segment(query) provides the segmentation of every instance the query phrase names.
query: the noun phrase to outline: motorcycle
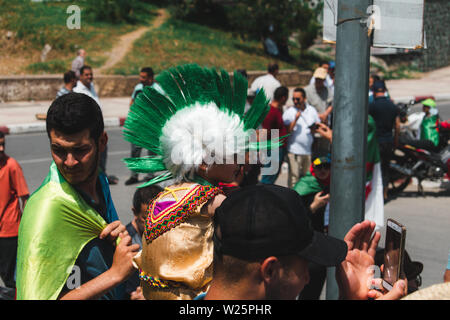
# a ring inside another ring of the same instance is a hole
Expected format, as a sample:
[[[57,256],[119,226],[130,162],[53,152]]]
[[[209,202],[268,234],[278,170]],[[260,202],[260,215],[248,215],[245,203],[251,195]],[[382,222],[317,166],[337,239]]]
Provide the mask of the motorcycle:
[[[450,138],[450,129],[439,121],[437,129],[439,133],[439,143],[436,147],[431,141],[418,139],[419,135],[420,125],[425,114],[421,112],[409,114],[410,107],[420,102],[420,100],[412,100],[407,104],[397,104],[400,110],[400,116],[401,128],[399,138],[399,146],[395,149],[393,157],[390,164],[389,182],[390,186],[389,193],[393,195],[400,193],[411,183],[412,178],[416,178],[418,182],[418,193],[424,195],[422,181],[426,180],[437,181],[441,181],[445,175],[450,179],[450,146],[448,142]]]

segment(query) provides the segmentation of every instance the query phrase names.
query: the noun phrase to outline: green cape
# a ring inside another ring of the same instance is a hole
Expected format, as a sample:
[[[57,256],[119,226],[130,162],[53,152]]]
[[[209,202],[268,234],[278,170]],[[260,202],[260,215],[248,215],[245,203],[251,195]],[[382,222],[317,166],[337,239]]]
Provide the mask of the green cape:
[[[308,194],[320,192],[323,189],[318,180],[317,180],[309,171],[305,176],[300,179],[293,189],[299,193],[299,195],[303,196]]]
[[[431,115],[433,116],[426,117],[422,120],[420,134],[420,139],[423,140],[429,140],[436,146],[438,146],[439,142],[439,133],[436,129],[436,125],[438,120],[438,116],[436,115]]]
[[[17,300],[40,300],[57,299],[71,272],[75,261],[85,245],[100,234],[107,224],[97,211],[90,207],[68,182],[66,182],[54,163],[52,163],[48,174],[39,189],[35,191],[27,202],[19,228],[17,266]],[[118,219],[110,194],[106,176],[101,172],[99,176],[102,189],[107,206],[107,220],[113,221]]]

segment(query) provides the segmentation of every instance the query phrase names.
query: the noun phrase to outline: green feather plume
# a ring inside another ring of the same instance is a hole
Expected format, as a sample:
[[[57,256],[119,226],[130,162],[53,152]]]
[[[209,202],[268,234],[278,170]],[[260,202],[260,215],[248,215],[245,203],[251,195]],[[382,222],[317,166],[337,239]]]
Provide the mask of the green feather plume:
[[[257,94],[251,106],[251,107],[245,115],[244,120],[245,126],[245,130],[252,129],[256,129],[263,121],[267,115],[270,109],[269,102],[262,88]]]
[[[123,160],[131,170],[137,172],[159,172],[164,171],[165,173],[146,183],[145,185],[156,183],[173,177],[167,170],[163,161],[164,153],[160,145],[160,139],[164,126],[174,114],[183,109],[192,106],[197,103],[206,104],[213,102],[223,111],[230,114],[237,114],[243,123],[245,130],[256,129],[264,119],[270,108],[267,99],[262,89],[257,95],[249,111],[244,115],[248,86],[247,79],[238,72],[234,72],[232,87],[229,74],[223,68],[218,72],[211,68],[202,68],[194,63],[170,68],[160,73],[156,78],[157,83],[161,86],[164,92],[159,91],[151,87],[145,87],[142,93],[138,95],[131,107],[124,125],[123,133],[126,140],[136,145],[154,152],[157,156],[152,156],[140,158],[127,158]],[[279,141],[252,143],[248,146],[251,149],[269,148],[279,145]]]

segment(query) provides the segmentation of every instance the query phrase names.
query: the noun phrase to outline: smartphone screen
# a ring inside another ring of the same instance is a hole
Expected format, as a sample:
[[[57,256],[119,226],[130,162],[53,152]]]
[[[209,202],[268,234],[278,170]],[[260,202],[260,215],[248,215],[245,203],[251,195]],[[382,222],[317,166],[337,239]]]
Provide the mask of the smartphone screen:
[[[396,222],[388,218],[386,233],[386,237],[384,259],[383,281],[383,285],[387,290],[391,290],[395,282],[399,280],[402,265],[404,246],[404,242],[406,230],[403,226]]]

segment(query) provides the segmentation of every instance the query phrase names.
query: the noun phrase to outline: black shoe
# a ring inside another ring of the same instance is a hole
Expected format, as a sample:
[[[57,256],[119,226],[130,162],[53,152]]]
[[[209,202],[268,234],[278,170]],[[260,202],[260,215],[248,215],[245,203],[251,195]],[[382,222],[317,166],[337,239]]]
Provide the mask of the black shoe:
[[[125,181],[125,185],[130,185],[135,184],[139,182],[138,179],[139,178],[134,177],[130,177],[129,179]]]
[[[115,176],[113,175],[111,175],[107,177],[108,181],[110,185],[114,185],[117,184],[119,179]]]

